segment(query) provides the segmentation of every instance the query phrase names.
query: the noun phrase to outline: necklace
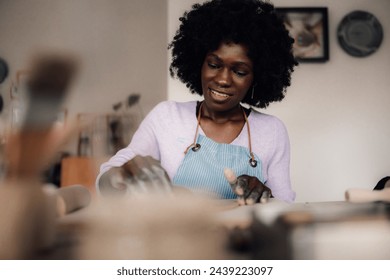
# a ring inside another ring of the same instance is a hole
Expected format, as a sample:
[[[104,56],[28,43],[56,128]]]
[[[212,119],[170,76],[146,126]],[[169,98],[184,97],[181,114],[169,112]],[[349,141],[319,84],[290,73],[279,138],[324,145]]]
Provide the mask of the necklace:
[[[203,102],[199,105],[199,109],[197,117],[197,124],[194,138],[193,143],[188,146],[184,152],[186,155],[190,148],[192,151],[197,152],[201,147],[201,145],[196,141],[198,136],[200,124],[201,114],[203,103]],[[248,145],[250,156],[249,163],[254,169],[257,165],[257,162],[255,158],[254,154],[252,151],[251,139],[250,128],[247,116],[244,109],[241,107],[247,128],[248,138]]]

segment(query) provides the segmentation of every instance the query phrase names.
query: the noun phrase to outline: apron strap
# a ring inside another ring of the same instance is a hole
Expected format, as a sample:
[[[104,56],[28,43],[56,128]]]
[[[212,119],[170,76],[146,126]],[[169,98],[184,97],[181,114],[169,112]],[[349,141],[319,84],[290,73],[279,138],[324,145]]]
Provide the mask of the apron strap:
[[[203,107],[203,102],[201,102],[198,110],[196,131],[193,142],[188,146],[184,152],[184,154],[188,154],[187,153],[191,147],[193,151],[198,151],[201,147],[201,145],[197,143],[197,138],[199,130],[200,124],[202,105]],[[247,115],[244,108],[242,107],[241,107],[247,128],[248,134],[248,146],[251,158],[250,158],[249,162],[251,166],[255,168],[257,166],[257,162],[254,155],[252,151],[250,128],[248,120]]]

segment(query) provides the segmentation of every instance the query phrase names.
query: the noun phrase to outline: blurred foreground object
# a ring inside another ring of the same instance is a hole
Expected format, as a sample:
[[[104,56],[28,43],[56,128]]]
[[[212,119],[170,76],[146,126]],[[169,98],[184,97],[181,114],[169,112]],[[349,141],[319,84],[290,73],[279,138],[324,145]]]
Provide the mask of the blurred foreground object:
[[[1,85],[7,77],[8,75],[8,65],[6,61],[0,57],[0,180],[3,178],[5,165],[3,158],[4,150],[4,145],[6,141],[6,129],[7,131],[6,122],[7,124],[6,119],[3,112],[4,106],[4,100],[1,88]]]
[[[189,260],[194,259],[232,259],[232,255],[226,247],[226,232],[217,222],[214,215],[218,208],[212,200],[186,193],[178,193],[174,196],[169,196],[159,193],[148,193],[143,196],[139,195],[135,198],[128,197],[122,198],[115,197],[107,198],[92,206],[85,212],[83,229],[80,233],[76,257],[82,259],[140,259],[144,260],[179,259]]]
[[[230,247],[233,251],[239,254],[245,259],[268,259],[323,260],[365,260],[390,259],[390,214],[390,205],[385,203],[352,203],[343,201],[337,202],[319,202],[286,204],[271,199],[267,204],[259,204],[237,208],[222,212],[220,216],[221,220],[231,225],[229,241]]]
[[[48,248],[54,244],[56,235],[56,219],[59,214],[59,202],[67,202],[55,189],[43,189],[42,175],[53,159],[61,146],[67,139],[69,131],[63,130],[59,131],[53,126],[69,86],[75,75],[79,62],[73,55],[57,53],[43,53],[33,57],[28,72],[26,84],[27,88],[27,95],[25,117],[17,130],[12,130],[8,138],[5,157],[6,165],[5,177],[0,187],[0,219],[2,223],[0,230],[0,259],[24,259],[33,258],[37,252]],[[68,211],[66,206],[63,213]]]
[[[68,156],[70,157],[63,158],[61,162],[61,188],[66,188],[67,186],[76,185],[80,184],[88,188],[88,189],[93,196],[96,191],[95,182],[97,174],[97,164],[93,158],[89,157],[80,157]]]
[[[42,169],[47,168],[50,163],[54,158],[58,149],[66,140],[65,130],[56,131],[54,124],[56,120],[70,83],[73,79],[78,66],[78,62],[73,56],[57,54],[41,54],[33,57],[31,64],[27,71],[26,90],[26,106],[24,116],[20,128],[12,131],[9,137],[9,145],[7,145],[8,173],[8,177],[13,176],[13,174],[36,177],[41,175]]]
[[[91,195],[88,189],[81,185],[71,185],[64,187],[57,189],[58,200],[61,200],[57,204],[57,215],[61,217],[85,207],[89,205],[91,201]]]

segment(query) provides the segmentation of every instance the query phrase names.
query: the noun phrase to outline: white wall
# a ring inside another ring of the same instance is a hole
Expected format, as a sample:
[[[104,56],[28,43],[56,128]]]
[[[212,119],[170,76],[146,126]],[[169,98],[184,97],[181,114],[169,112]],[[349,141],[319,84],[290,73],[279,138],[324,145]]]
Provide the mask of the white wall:
[[[372,189],[379,179],[390,174],[390,75],[390,16],[390,0],[355,0],[351,1],[329,0],[294,0],[273,0],[274,4],[279,7],[306,6],[328,6],[329,18],[330,59],[327,63],[309,64],[301,64],[293,74],[292,85],[288,90],[286,98],[280,103],[271,104],[265,112],[276,115],[284,121],[289,131],[292,150],[291,170],[293,187],[297,193],[297,201],[323,201],[344,200],[344,193],[347,188],[354,187]],[[358,58],[350,56],[339,47],[336,35],[337,26],[345,14],[358,9],[371,12],[380,20],[384,30],[384,38],[380,49],[370,57]],[[179,22],[178,18],[197,1],[191,0],[168,0],[168,41],[172,39]],[[168,77],[168,98],[181,101],[194,99],[184,86],[177,81]]]
[[[15,78],[16,71],[25,68],[31,54],[38,50],[45,49],[56,49],[74,52],[82,58],[81,70],[77,80],[73,86],[67,106],[71,114],[76,114],[82,112],[112,112],[112,104],[122,101],[133,92],[142,93],[141,102],[145,112],[149,111],[157,102],[166,99],[167,93],[167,7],[166,0],[22,0],[0,0],[0,54],[9,64],[11,72],[10,76],[0,88],[4,97],[8,97],[8,89],[10,80]]]

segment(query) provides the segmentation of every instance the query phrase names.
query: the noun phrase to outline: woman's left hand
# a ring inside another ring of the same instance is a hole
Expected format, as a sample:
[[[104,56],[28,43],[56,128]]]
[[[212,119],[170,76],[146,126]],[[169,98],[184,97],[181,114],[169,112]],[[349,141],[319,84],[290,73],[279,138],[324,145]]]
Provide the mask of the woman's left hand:
[[[233,192],[237,194],[238,200],[239,205],[251,205],[259,202],[263,203],[268,201],[268,199],[272,194],[270,189],[266,186],[256,177],[251,176],[247,175],[242,175],[237,177],[236,183],[231,185]]]
[[[255,177],[247,175],[242,175],[237,177],[237,181],[234,188],[232,185],[233,192],[237,194],[238,198],[237,199],[239,205],[251,205],[259,202],[263,203],[268,201],[268,198],[272,195],[271,190],[258,179]]]

